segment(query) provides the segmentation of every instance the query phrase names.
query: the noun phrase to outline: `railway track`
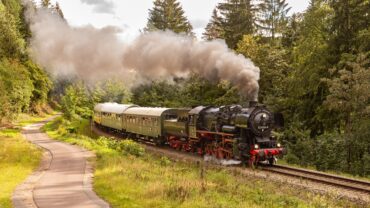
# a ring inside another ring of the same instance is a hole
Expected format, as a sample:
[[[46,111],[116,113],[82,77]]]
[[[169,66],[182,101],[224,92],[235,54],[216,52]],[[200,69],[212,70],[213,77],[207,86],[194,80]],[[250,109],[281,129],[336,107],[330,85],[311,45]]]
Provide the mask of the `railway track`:
[[[308,180],[320,183],[338,187],[347,189],[355,191],[359,191],[365,193],[370,194],[370,182],[343,177],[335,175],[309,170],[299,168],[295,168],[287,166],[275,165],[271,167],[265,166],[262,167],[263,170],[271,172],[289,176]]]

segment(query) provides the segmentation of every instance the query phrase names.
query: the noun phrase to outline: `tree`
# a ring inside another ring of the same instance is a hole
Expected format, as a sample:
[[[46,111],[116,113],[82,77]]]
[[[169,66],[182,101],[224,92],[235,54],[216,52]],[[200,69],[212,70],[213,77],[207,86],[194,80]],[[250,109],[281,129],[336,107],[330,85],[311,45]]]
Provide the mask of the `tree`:
[[[32,92],[31,103],[30,105],[31,109],[29,109],[35,113],[41,113],[42,109],[47,102],[48,100],[48,94],[52,87],[52,83],[45,71],[36,64],[34,63],[30,60],[29,60],[24,63],[24,66],[27,68],[30,75],[30,78],[34,87],[33,91]]]
[[[341,64],[342,68],[333,67],[330,72],[337,75],[330,79],[324,79],[328,84],[330,93],[326,98],[324,103],[328,108],[337,112],[342,122],[341,122],[346,133],[351,133],[353,129],[353,124],[367,116],[370,115],[370,53],[366,54],[360,54],[355,59],[352,55],[348,55],[345,59],[349,60]]]
[[[288,55],[286,51],[282,48],[277,48],[263,42],[261,37],[254,37],[251,35],[245,35],[242,40],[238,43],[237,52],[242,54],[246,57],[251,59],[254,63],[254,64],[260,68],[260,77],[259,83],[260,87],[259,96],[259,101],[263,103],[268,104],[276,109],[282,109],[283,103],[281,103],[280,99],[286,97],[287,95],[285,87],[286,78],[291,68],[288,62]]]
[[[235,49],[238,42],[242,39],[243,35],[249,34],[253,34],[255,30],[254,23],[255,23],[254,10],[250,0],[226,0],[226,2],[220,3],[218,4],[217,8],[220,12],[222,18],[220,25],[223,31],[223,37],[230,49]]]
[[[328,89],[326,84],[321,79],[329,76],[328,69],[332,67],[328,60],[331,55],[328,49],[328,42],[330,35],[328,28],[330,28],[331,18],[333,11],[327,3],[318,2],[309,7],[302,20],[300,30],[300,35],[292,52],[293,69],[287,77],[287,91],[290,95],[286,101],[286,105],[290,110],[290,115],[295,117],[302,122],[303,126],[311,130],[311,136],[314,137],[323,133],[326,128],[328,130],[333,128],[337,125],[335,113],[325,110],[322,105],[328,93]]]
[[[365,159],[369,160],[369,155],[370,143],[369,139],[364,135],[370,135],[370,81],[370,53],[365,54],[360,54],[356,57],[347,54],[342,60],[349,60],[340,62],[341,68],[336,67],[331,70],[331,74],[336,75],[332,78],[323,80],[328,83],[330,93],[326,98],[324,105],[335,112],[336,112],[340,121],[339,131],[343,133],[345,150],[346,170],[355,173],[361,172],[361,176],[366,171],[370,171],[362,169],[365,165]]]
[[[213,13],[210,21],[207,25],[203,34],[203,39],[207,40],[218,39],[223,37],[223,31],[221,27],[221,18],[218,14],[218,12],[216,8],[213,11]]]
[[[130,103],[131,99],[131,95],[130,93],[124,84],[119,80],[111,79],[98,84],[95,88],[93,94],[97,97],[100,93],[101,97],[100,96],[101,101],[99,102],[107,102],[126,103]]]
[[[85,118],[89,118],[92,114],[93,103],[91,101],[89,92],[85,86],[83,82],[79,82],[72,85],[69,85],[66,89],[64,94],[61,99],[61,106],[65,117],[70,120],[78,116]]]
[[[2,104],[0,112],[0,117],[4,117],[9,119],[13,119],[18,114],[22,112],[27,112],[29,108],[31,102],[32,92],[34,89],[32,82],[29,77],[29,73],[25,67],[17,61],[13,60],[2,59],[0,62],[0,84],[1,82],[0,89],[1,89],[0,94],[6,95],[1,97],[6,100],[1,101]]]
[[[1,30],[0,37],[0,58],[4,57],[15,58],[21,58],[25,53],[25,42],[20,33],[17,27],[17,22],[13,15],[9,13],[7,9],[4,5],[0,4],[0,32]]]
[[[271,37],[272,41],[274,41],[276,35],[280,35],[283,31],[283,30],[287,23],[287,13],[289,12],[290,8],[287,3],[286,0],[260,0],[262,1],[258,4],[259,12],[259,18],[257,22],[258,27],[263,35],[266,35]]]
[[[300,36],[300,24],[302,21],[303,15],[299,13],[295,13],[288,19],[288,23],[282,34],[282,38],[281,42],[283,47],[288,48],[290,51],[294,47]]]
[[[43,0],[41,1],[41,5],[43,8],[47,8],[47,9],[51,7],[51,1],[49,0]]]
[[[54,8],[57,15],[58,14],[62,19],[66,19],[64,17],[64,15],[60,6],[58,2],[57,1]]]
[[[186,17],[182,8],[180,4],[177,0],[155,0],[153,8],[149,10],[149,16],[146,28],[143,30],[148,31],[153,31],[160,30],[164,31],[166,30],[170,30],[176,33],[184,33],[192,35],[192,27],[190,23]]]
[[[237,88],[232,86],[229,82],[223,81],[213,83],[195,74],[184,80],[180,93],[181,97],[184,97],[182,106],[190,107],[202,105],[211,105],[218,106],[225,105],[242,103],[242,101]]]
[[[330,0],[330,5],[333,9],[334,13],[332,20],[330,46],[332,53],[336,55],[332,61],[335,65],[339,60],[342,53],[358,53],[359,45],[360,44],[356,44],[356,39],[361,31],[365,30],[369,30],[369,21],[370,1],[358,0]]]
[[[137,88],[133,90],[133,103],[137,104],[141,106],[165,107],[182,107],[181,103],[179,91],[180,91],[179,86],[174,85],[169,83],[165,81],[161,81],[159,82],[154,82],[138,86]]]

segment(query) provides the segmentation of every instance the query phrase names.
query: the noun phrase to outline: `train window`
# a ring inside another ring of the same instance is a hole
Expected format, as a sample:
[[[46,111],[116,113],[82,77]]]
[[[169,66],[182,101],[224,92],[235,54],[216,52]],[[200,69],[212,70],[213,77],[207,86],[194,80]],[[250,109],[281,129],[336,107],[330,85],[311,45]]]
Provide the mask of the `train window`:
[[[177,115],[171,114],[167,115],[166,115],[165,119],[166,117],[166,120],[174,119],[177,119]]]

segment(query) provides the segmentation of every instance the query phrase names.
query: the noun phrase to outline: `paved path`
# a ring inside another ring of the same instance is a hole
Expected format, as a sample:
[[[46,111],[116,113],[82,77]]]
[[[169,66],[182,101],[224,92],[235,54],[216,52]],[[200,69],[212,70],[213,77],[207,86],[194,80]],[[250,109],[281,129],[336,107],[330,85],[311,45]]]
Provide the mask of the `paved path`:
[[[82,148],[50,139],[46,134],[41,132],[40,129],[44,122],[25,127],[23,133],[28,140],[35,144],[40,146],[46,150],[39,170],[32,174],[22,185],[18,186],[13,195],[13,203],[15,208],[33,207],[46,208],[67,208],[74,207],[82,208],[109,207],[109,205],[98,197],[92,189],[92,169],[90,165],[86,160],[94,155],[90,152],[82,149]]]

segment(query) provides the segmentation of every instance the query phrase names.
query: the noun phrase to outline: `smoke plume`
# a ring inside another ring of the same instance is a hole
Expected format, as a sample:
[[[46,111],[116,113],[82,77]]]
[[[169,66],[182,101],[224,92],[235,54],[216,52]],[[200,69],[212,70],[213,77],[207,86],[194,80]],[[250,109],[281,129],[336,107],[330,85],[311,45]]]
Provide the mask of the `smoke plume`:
[[[123,80],[131,83],[138,80],[148,80],[167,79],[174,77],[184,77],[191,73],[196,73],[209,80],[227,80],[238,87],[242,95],[251,99],[257,99],[258,89],[259,69],[248,59],[241,55],[237,55],[227,47],[224,41],[217,41],[201,42],[184,35],[179,35],[169,31],[161,32],[144,33],[130,43],[122,43],[117,37],[118,29],[111,27],[96,29],[91,26],[79,27],[71,27],[63,20],[47,11],[39,10],[29,16],[32,35],[31,45],[32,53],[36,61],[47,69],[52,75],[75,76],[87,80],[94,80],[118,76]]]

